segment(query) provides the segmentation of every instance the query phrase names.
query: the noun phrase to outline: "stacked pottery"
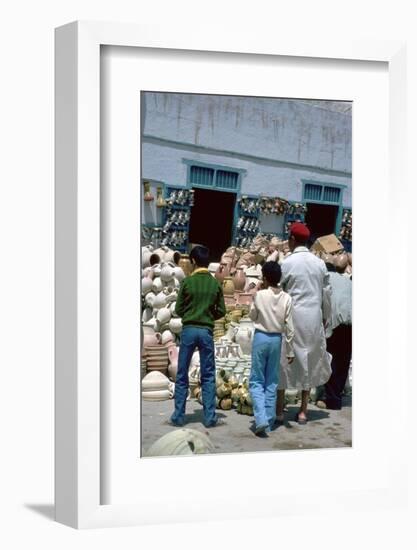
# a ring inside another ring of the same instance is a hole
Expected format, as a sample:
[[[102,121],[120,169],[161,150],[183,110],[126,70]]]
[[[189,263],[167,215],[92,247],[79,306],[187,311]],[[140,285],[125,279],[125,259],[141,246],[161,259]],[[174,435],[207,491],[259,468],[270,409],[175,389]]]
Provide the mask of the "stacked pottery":
[[[168,373],[168,350],[166,346],[160,345],[151,345],[144,348],[145,351],[144,354],[146,358],[148,372],[157,371],[165,375],[169,374]]]
[[[161,342],[161,334],[155,330],[151,324],[144,323],[142,326],[143,330],[143,345],[144,349],[150,346],[158,346]]]
[[[224,318],[220,318],[222,319],[215,320],[214,323],[213,337],[215,341],[225,336],[225,322]]]
[[[171,383],[165,375],[160,372],[150,372],[142,379],[141,386],[142,392],[141,394],[143,399],[147,401],[161,401],[171,399],[174,394],[174,384]]]

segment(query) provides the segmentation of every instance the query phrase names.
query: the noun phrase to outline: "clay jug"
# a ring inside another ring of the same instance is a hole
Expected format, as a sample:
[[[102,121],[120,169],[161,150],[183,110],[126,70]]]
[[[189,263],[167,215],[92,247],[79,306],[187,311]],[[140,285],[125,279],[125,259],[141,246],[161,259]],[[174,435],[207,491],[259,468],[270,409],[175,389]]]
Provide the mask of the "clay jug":
[[[227,275],[224,279],[223,284],[223,292],[225,296],[229,296],[233,297],[234,295],[234,290],[235,290],[233,281],[232,277],[228,276]]]
[[[242,267],[238,268],[233,278],[234,288],[237,291],[241,291],[244,289],[246,282],[246,278]]]
[[[253,333],[254,331],[253,322],[248,318],[241,320],[237,331],[235,337],[235,342],[239,344],[244,355],[251,355],[252,342]]]
[[[191,274],[193,270],[191,262],[189,258],[188,254],[181,254],[180,261],[179,259],[178,265],[183,271],[186,276],[190,275]]]
[[[227,264],[221,263],[220,263],[215,273],[215,277],[221,285],[223,282],[225,277],[229,275],[229,270],[227,266]]]

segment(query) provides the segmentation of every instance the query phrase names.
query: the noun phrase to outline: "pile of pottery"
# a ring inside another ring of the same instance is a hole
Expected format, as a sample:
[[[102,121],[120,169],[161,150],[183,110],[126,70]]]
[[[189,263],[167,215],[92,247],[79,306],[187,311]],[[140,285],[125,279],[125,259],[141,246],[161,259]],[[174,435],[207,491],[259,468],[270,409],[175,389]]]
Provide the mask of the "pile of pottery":
[[[236,394],[236,407],[238,413],[246,415],[253,416],[253,403],[250,395],[249,388],[249,383],[248,379],[244,379],[246,380],[240,385]]]
[[[191,273],[191,264],[187,255],[182,255],[177,252],[164,247],[155,250],[150,246],[142,248],[142,281],[141,288],[143,300],[145,306],[142,313],[142,321],[145,334],[145,345],[160,344],[166,344],[169,340],[176,341],[182,329],[182,322],[175,312],[175,308],[179,287],[181,282],[187,274]]]
[[[142,399],[148,401],[165,401],[163,400],[173,399],[175,386],[165,375],[158,371],[154,371],[147,374],[141,381]]]
[[[310,251],[326,263],[333,264],[337,271],[341,272],[348,277],[352,277],[352,254],[343,251],[333,254],[331,254],[315,250]]]
[[[225,336],[225,319],[223,316],[222,318],[214,321],[213,338],[215,341]]]

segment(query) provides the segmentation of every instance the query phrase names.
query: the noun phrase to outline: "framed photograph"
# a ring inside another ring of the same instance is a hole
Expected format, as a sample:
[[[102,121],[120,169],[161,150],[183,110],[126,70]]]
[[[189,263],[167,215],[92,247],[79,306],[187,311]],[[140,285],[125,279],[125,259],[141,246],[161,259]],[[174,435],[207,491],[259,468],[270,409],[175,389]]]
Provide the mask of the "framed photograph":
[[[405,400],[406,387],[405,326],[405,271],[377,269],[380,250],[394,250],[401,217],[405,139],[405,45],[395,41],[323,43],[307,40],[295,44],[236,31],[216,37],[204,31],[185,37],[167,29],[115,24],[76,22],[56,29],[56,520],[77,528],[279,515],[299,501],[320,511],[328,501],[353,509],[387,505],[406,491],[404,410],[381,421],[381,406],[392,394],[392,364],[396,364],[396,396]],[[353,297],[353,313],[331,311],[328,289],[336,296],[339,280]],[[311,288],[318,280],[320,300],[300,301],[298,268],[290,263],[303,255],[304,282]],[[308,315],[318,319],[313,336],[305,329]],[[387,447],[385,433],[395,425],[396,443]],[[336,365],[341,344],[344,351],[340,377]],[[251,505],[262,498],[262,508]],[[336,347],[333,338],[343,332]]]

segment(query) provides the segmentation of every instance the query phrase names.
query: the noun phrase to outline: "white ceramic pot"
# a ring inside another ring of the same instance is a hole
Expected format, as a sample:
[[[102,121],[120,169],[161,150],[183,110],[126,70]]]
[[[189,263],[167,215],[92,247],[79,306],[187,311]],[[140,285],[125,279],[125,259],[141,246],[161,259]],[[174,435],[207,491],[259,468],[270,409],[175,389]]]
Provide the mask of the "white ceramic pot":
[[[177,266],[175,266],[174,271],[174,276],[177,281],[180,282],[185,278],[185,274],[181,267]]]
[[[159,262],[158,264],[154,264],[152,267],[154,274],[155,277],[158,278],[160,277],[161,271],[161,265]]]
[[[143,277],[147,277],[151,279],[155,278],[154,277],[154,272],[152,267],[148,267],[142,270]]]
[[[151,291],[152,292],[147,293],[145,297],[145,302],[148,308],[153,308],[153,304],[156,297],[156,295],[155,293]]]
[[[171,304],[172,302],[176,302],[178,293],[176,289],[173,289],[170,293],[168,287],[164,292],[166,295],[166,300],[167,304]]]
[[[165,390],[169,389],[169,379],[165,375],[158,371],[152,371],[146,375],[143,379],[141,384],[142,392],[146,391]]]
[[[153,316],[150,320],[142,324],[143,328],[143,329],[145,333],[146,327],[148,327],[152,328],[154,332],[158,332],[160,326],[158,320],[154,317]]]
[[[169,322],[169,327],[171,331],[175,334],[179,334],[182,330],[182,322],[180,318],[171,318],[171,319]]]
[[[175,263],[173,264],[178,264],[179,261],[181,257],[181,254],[177,251],[169,249],[168,249],[165,254],[165,261]]]
[[[153,283],[152,279],[148,277],[144,277],[143,279],[142,277],[142,295],[145,295],[152,290]]]
[[[178,316],[175,312],[176,303],[174,301],[173,304],[172,302],[170,306],[171,316],[174,317],[178,317]]]
[[[252,342],[254,330],[253,322],[249,318],[240,320],[239,326],[236,332],[235,337],[235,342],[239,344],[242,350],[245,355],[250,355],[252,347]]]
[[[142,322],[145,323],[151,319],[153,315],[152,310],[151,308],[147,307],[145,308],[144,309],[142,315]]]
[[[174,393],[170,390],[154,390],[152,391],[143,391],[142,394],[142,399],[146,401],[164,401],[172,398]]]
[[[159,321],[160,325],[163,325],[170,322],[171,316],[170,309],[167,307],[163,307],[158,310],[158,311],[156,316],[158,321]]]
[[[151,257],[152,252],[149,247],[142,247],[142,268],[146,268],[150,266],[150,255]]]
[[[163,290],[164,286],[162,280],[159,278],[161,277],[157,277],[153,279],[152,290],[155,294],[157,294]]]
[[[162,281],[166,285],[170,283],[174,279],[175,275],[175,265],[172,263],[167,263],[169,262],[162,264],[161,270],[160,277]]]
[[[153,309],[155,310],[166,307],[167,303],[166,296],[163,292],[159,292],[155,297],[154,301],[153,302]]]
[[[175,340],[175,335],[168,329],[166,329],[162,331],[161,336],[161,343],[164,345],[168,344],[170,342],[174,342]]]

